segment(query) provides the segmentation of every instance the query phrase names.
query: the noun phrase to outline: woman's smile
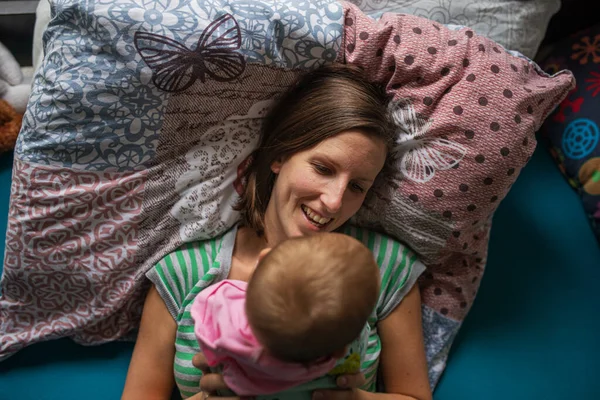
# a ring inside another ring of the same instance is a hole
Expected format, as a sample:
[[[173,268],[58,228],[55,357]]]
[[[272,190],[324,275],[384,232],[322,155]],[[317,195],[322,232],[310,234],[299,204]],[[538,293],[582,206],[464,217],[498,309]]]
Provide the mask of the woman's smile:
[[[305,205],[302,205],[301,208],[304,214],[308,221],[316,227],[322,229],[326,227],[329,223],[331,223],[335,218],[325,217],[318,213],[316,211]]]

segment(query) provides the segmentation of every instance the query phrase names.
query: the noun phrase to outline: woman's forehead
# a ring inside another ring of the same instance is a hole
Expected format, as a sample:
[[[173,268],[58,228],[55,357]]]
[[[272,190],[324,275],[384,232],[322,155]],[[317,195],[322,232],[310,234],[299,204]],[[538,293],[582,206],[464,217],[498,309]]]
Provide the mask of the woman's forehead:
[[[375,136],[366,134],[360,131],[349,131],[342,132],[332,137],[326,139],[317,144],[314,148],[315,151],[329,152],[333,155],[339,155],[349,157],[359,156],[360,157],[379,158],[381,154],[387,152],[387,148],[384,141]]]
[[[367,168],[371,167],[378,170],[382,168],[385,161],[387,150],[385,143],[378,138],[361,133],[355,132],[345,132],[324,140],[308,151],[313,156],[321,157],[330,162],[344,168]]]
[[[338,147],[341,151],[348,150],[353,150],[359,148],[364,148],[365,151],[372,152],[381,147],[385,147],[385,143],[384,140],[374,135],[366,133],[360,130],[350,130],[341,132],[331,137],[325,139],[318,143],[315,147]]]

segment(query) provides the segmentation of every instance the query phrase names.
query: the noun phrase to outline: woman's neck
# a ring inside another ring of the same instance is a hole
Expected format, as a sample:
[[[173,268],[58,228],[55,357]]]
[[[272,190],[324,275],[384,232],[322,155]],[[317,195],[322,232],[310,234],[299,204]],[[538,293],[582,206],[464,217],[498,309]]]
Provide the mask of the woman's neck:
[[[274,213],[273,208],[270,207],[272,203],[269,203],[269,206],[266,211],[263,222],[264,226],[264,233],[263,238],[268,247],[273,248],[283,241],[287,239],[287,238],[280,225],[273,222],[277,220],[272,214]]]
[[[267,243],[264,237],[259,237],[253,229],[246,227],[240,227],[237,233],[232,256],[232,262],[230,272],[228,278],[243,281],[249,281],[257,265],[259,255],[261,250],[267,247]]]

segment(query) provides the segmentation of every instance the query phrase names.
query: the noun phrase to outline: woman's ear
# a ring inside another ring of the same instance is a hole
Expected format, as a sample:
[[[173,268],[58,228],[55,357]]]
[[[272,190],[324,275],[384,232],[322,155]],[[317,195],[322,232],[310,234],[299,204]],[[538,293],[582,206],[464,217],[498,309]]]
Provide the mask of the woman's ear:
[[[274,174],[279,174],[281,170],[283,164],[283,160],[280,158],[279,158],[271,164],[271,169]]]

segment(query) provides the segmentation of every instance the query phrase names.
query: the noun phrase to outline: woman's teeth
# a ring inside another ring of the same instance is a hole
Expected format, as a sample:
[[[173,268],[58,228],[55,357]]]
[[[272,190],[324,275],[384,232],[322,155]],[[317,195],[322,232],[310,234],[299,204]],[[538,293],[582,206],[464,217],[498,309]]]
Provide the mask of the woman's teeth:
[[[331,218],[325,218],[320,216],[312,210],[306,206],[303,205],[302,208],[305,213],[309,218],[309,219],[317,224],[321,225],[325,225],[331,221]]]

